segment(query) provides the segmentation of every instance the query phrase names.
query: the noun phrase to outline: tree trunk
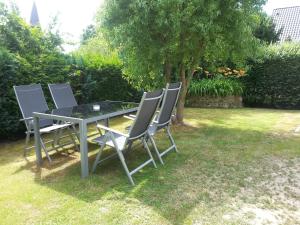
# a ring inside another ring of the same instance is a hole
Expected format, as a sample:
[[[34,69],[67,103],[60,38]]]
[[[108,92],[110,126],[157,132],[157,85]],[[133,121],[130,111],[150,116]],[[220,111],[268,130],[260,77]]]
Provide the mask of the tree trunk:
[[[183,62],[181,63],[179,71],[180,71],[180,79],[182,83],[181,93],[180,93],[177,105],[176,118],[175,123],[179,124],[184,125],[184,120],[183,122],[184,114],[184,109],[185,101],[190,83],[196,70],[197,65],[198,66],[200,55],[201,50],[203,46],[203,42],[199,41],[199,50],[196,55],[192,56],[190,67],[186,68]],[[184,38],[181,39],[184,40]]]
[[[171,77],[172,67],[171,62],[170,64],[167,60],[164,67],[164,70],[166,83],[171,83]]]
[[[176,115],[176,119],[174,122],[178,124],[184,125],[184,120],[183,122],[184,114],[184,107],[187,94],[190,83],[191,80],[195,71],[195,69],[186,70],[184,66],[181,66],[180,69],[180,80],[182,83],[181,93],[180,94],[178,99]]]
[[[180,124],[184,124],[183,120],[184,116],[184,108],[185,100],[188,88],[188,83],[186,77],[186,72],[184,67],[183,64],[180,68],[180,81],[182,82],[182,86],[178,101],[177,106],[176,116],[176,120],[175,123]]]

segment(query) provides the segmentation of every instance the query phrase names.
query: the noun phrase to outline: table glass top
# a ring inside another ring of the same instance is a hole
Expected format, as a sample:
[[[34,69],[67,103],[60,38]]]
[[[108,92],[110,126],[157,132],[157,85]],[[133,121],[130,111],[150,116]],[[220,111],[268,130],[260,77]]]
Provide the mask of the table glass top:
[[[134,103],[115,101],[100,101],[102,102],[98,102],[89,104],[84,104],[72,107],[56,109],[46,111],[44,114],[50,114],[54,116],[62,116],[75,118],[80,119],[87,119],[95,117],[103,116],[107,114],[121,114],[128,111],[132,112],[136,111],[138,107],[138,103]]]

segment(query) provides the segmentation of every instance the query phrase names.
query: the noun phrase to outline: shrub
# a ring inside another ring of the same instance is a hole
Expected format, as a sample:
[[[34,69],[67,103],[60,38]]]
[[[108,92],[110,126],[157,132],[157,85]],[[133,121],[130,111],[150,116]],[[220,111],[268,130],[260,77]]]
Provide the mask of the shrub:
[[[54,83],[65,82],[67,79],[67,75],[69,72],[69,67],[63,55],[56,55],[50,54],[44,57],[37,56],[35,61],[28,62],[25,58],[17,54],[14,54],[5,49],[0,49],[0,122],[0,139],[17,137],[21,133],[23,133],[25,128],[23,123],[19,121],[21,115],[15,96],[13,88],[14,85],[22,85],[34,83],[40,83],[43,87],[44,91],[48,89],[47,84],[50,83]],[[53,105],[49,92],[45,91],[45,95],[50,107]],[[39,66],[37,61],[41,64]]]
[[[18,83],[26,82],[26,79],[21,75],[20,70],[21,64],[19,60],[15,56],[5,49],[0,48],[0,104],[0,137],[5,137],[11,133],[16,133],[22,125],[19,121],[19,111],[18,106],[14,95],[12,86]]]
[[[7,50],[0,48],[0,135],[0,139],[8,138],[13,139],[21,135],[25,130],[24,124],[19,121],[21,114],[15,96],[13,89],[13,85],[21,85],[33,83],[41,83],[50,109],[54,106],[49,92],[47,84],[51,83],[70,82],[78,103],[88,103],[103,100],[139,101],[140,93],[129,84],[123,77],[120,65],[106,64],[102,62],[94,66],[84,63],[85,59],[79,57],[75,58],[62,55],[55,55],[51,54],[35,59],[41,61],[40,65],[36,64],[32,61],[30,63],[21,57],[11,53]]]
[[[8,138],[13,139],[22,134],[25,130],[24,124],[19,121],[21,114],[15,96],[13,89],[13,85],[21,85],[33,83],[41,83],[50,109],[54,106],[49,92],[47,84],[51,83],[70,82],[78,103],[88,103],[103,100],[139,101],[141,94],[128,83],[123,77],[120,65],[106,64],[99,64],[94,67],[83,63],[84,59],[76,59],[65,56],[56,57],[49,55],[45,57],[45,61],[42,61],[41,65],[37,65],[33,66],[33,62],[29,63],[23,58],[11,53],[7,50],[0,48],[0,135],[0,139]]]
[[[266,49],[264,57],[253,62],[248,76],[243,79],[243,82],[246,88],[244,95],[244,103],[249,106],[262,107],[267,107],[289,109],[300,109],[300,43],[287,43],[285,44],[271,46]]]
[[[216,97],[223,96],[240,96],[243,92],[243,87],[239,80],[235,79],[216,78],[214,79],[209,79],[193,80],[191,83],[189,90],[189,95],[192,96],[212,96]]]
[[[69,67],[65,57],[61,52],[58,47],[60,43],[58,36],[49,31],[44,32],[38,27],[31,27],[19,16],[15,10],[10,10],[2,3],[0,3],[0,15],[1,19],[0,26],[0,109],[0,139],[7,138],[13,138],[19,133],[24,131],[24,124],[19,122],[21,115],[20,111],[18,107],[13,89],[13,85],[18,85],[34,83],[41,83],[45,89],[47,84],[65,81],[69,70]],[[49,100],[49,94],[47,91],[46,96]]]
[[[133,101],[139,101],[141,94],[128,83],[123,77],[121,65],[112,64],[106,63],[99,58],[100,62],[97,63],[98,56],[93,57],[93,55],[78,55],[72,57],[71,63],[73,70],[73,72],[69,79],[75,95],[79,103],[95,102],[101,100],[110,100]],[[96,63],[91,64],[92,61]]]
[[[58,34],[48,32],[44,32],[38,27],[31,27],[24,22],[15,12],[11,12],[0,2],[0,15],[1,19],[0,26],[0,139],[13,139],[17,137],[25,131],[25,127],[23,123],[19,121],[21,114],[15,96],[13,89],[13,85],[23,85],[35,83],[41,83],[50,109],[53,105],[47,85],[49,83],[53,83],[70,82],[76,95],[79,103],[97,101],[106,99],[117,100],[137,101],[139,97],[139,93],[129,85],[127,81],[122,77],[121,66],[113,55],[110,57],[104,57],[99,54],[90,54],[86,53],[75,57],[71,57],[62,53],[60,49],[61,40]]]
[[[110,49],[108,45],[101,35],[97,33],[97,35],[87,39],[84,42],[77,51],[73,52],[70,58],[70,64],[72,67],[72,76],[70,76],[70,81],[77,99],[79,103],[83,103],[104,100],[139,101],[141,94],[129,84],[128,81],[123,78],[122,65],[115,50]]]

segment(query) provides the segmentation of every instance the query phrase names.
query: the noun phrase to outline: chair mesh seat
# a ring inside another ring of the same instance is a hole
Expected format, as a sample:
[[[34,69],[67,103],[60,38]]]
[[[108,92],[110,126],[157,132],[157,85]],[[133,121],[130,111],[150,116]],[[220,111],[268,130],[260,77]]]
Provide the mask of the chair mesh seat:
[[[124,150],[126,141],[126,137],[119,134],[113,133],[111,134],[113,135],[118,148],[118,149],[123,150]],[[94,142],[96,142],[100,144],[101,146],[104,142],[104,140],[106,136],[107,136],[106,145],[107,145],[111,147],[116,147],[113,143],[113,142],[110,136],[105,135],[102,135],[92,140]]]
[[[49,89],[55,104],[56,108],[60,108],[77,106],[77,102],[72,91],[70,84],[66,83],[64,84],[48,84]]]

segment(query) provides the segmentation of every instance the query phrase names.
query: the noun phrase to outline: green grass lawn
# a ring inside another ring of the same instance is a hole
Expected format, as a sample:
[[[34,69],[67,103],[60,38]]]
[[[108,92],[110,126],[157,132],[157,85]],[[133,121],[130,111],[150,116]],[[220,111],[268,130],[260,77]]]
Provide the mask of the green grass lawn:
[[[186,109],[186,122],[190,125],[185,127],[173,127],[172,131],[180,153],[170,152],[165,158],[165,167],[159,164],[156,170],[151,164],[133,176],[137,186],[130,185],[118,159],[113,159],[99,166],[93,175],[85,179],[80,179],[80,168],[79,153],[70,150],[59,153],[52,152],[53,163],[49,164],[45,158],[42,169],[36,167],[33,151],[27,161],[23,157],[23,141],[0,143],[0,224],[141,224],[292,224],[300,224],[300,133],[293,132],[300,123],[300,111],[288,111],[245,108],[229,110],[215,109]],[[138,146],[126,156],[130,167],[146,158],[145,152]],[[120,129],[127,126],[128,122],[123,119],[112,120],[112,126]],[[160,148],[166,148],[169,142],[161,133],[157,138]],[[90,163],[94,161],[97,146],[90,143]],[[106,149],[107,155],[112,150]]]

